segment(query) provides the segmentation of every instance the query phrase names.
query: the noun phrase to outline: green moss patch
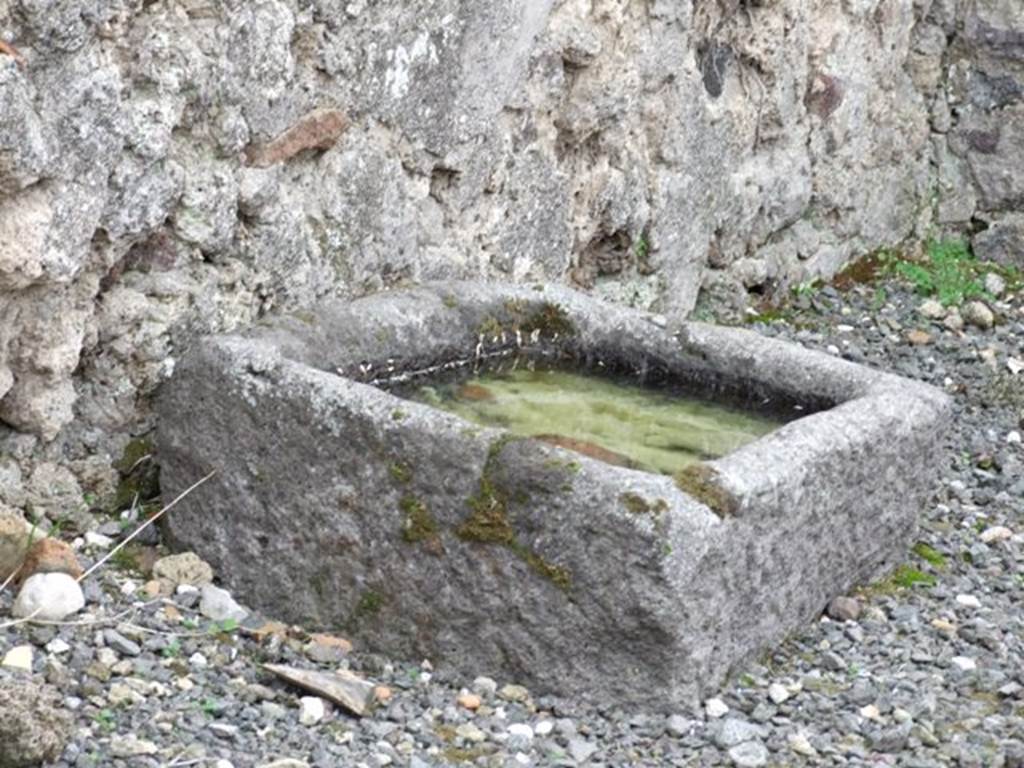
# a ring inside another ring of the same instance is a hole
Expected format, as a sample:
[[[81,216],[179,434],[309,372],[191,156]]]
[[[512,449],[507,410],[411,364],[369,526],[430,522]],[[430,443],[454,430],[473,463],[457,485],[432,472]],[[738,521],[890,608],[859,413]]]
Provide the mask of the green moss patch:
[[[412,479],[412,471],[407,465],[396,462],[389,465],[388,470],[392,478],[397,482],[403,484],[408,484]]]
[[[665,512],[668,508],[667,502],[663,499],[658,499],[650,501],[635,493],[628,492],[620,495],[620,500],[629,512],[636,515],[656,515]]]
[[[675,473],[674,478],[677,486],[681,490],[704,504],[721,518],[735,516],[739,509],[739,500],[719,484],[718,472],[707,464],[693,464]]]
[[[479,334],[487,338],[495,338],[504,333],[514,333],[518,330],[521,334],[530,335],[536,332],[541,336],[550,338],[574,336],[577,332],[576,327],[563,307],[550,302],[543,302],[531,309],[530,303],[523,300],[508,300],[504,306],[505,317],[501,318],[492,315],[486,316],[477,329]]]
[[[365,590],[360,596],[354,612],[356,618],[370,618],[379,614],[384,604],[384,597],[379,593],[372,590]]]
[[[456,536],[465,541],[505,546],[518,556],[534,571],[565,591],[570,591],[572,584],[571,572],[566,568],[552,564],[519,542],[508,516],[509,496],[497,486],[492,477],[494,465],[505,446],[515,438],[511,436],[502,436],[491,445],[481,478],[478,493],[469,500],[470,515],[456,530]],[[529,500],[525,494],[522,499]]]
[[[918,542],[912,549],[913,553],[926,562],[936,568],[944,568],[947,563],[947,558],[925,542]]]
[[[439,542],[440,531],[437,522],[424,503],[410,494],[400,499],[399,506],[404,516],[402,536],[407,543]]]

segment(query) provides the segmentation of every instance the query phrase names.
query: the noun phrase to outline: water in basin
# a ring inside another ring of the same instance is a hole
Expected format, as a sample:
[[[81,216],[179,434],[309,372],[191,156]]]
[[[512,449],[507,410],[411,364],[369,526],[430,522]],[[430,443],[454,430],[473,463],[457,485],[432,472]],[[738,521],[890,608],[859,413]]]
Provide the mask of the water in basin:
[[[610,463],[669,475],[694,462],[722,456],[777,428],[782,422],[764,415],[668,391],[652,389],[610,378],[565,371],[520,369],[506,372],[491,372],[466,380],[420,386],[411,393],[412,398],[453,413],[481,425],[504,428],[517,435],[538,438]]]

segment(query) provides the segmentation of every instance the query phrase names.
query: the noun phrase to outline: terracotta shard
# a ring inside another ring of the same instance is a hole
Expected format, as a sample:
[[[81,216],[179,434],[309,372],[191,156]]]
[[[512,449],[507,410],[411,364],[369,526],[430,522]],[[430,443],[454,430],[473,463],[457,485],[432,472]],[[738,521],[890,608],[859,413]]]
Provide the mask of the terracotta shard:
[[[246,150],[246,158],[249,165],[256,167],[268,167],[288,160],[303,151],[312,149],[323,150],[330,149],[341,135],[349,126],[348,118],[339,110],[327,109],[317,109],[306,114],[296,123],[274,139],[264,144],[250,145]]]
[[[352,673],[344,671],[329,673],[274,664],[264,664],[264,668],[286,681],[341,706],[356,715],[362,716],[369,710],[375,699],[375,685]]]

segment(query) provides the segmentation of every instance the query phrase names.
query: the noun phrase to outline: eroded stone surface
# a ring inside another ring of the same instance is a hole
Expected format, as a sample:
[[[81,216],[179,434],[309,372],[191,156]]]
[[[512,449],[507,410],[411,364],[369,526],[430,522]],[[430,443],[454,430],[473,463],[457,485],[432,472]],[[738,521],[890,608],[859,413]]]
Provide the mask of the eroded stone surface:
[[[1019,52],[1021,20],[1016,3],[991,0],[742,3],[735,13],[728,3],[527,2],[339,3],[263,0],[257,3],[108,3],[84,13],[70,1],[0,5],[0,35],[23,59],[0,54],[0,324],[0,421],[0,454],[16,456],[25,478],[39,461],[65,461],[77,473],[85,457],[111,465],[129,439],[152,426],[151,394],[197,335],[242,326],[271,311],[306,306],[325,294],[355,295],[416,280],[480,276],[576,283],[615,301],[655,308],[673,323],[691,309],[701,290],[709,300],[740,302],[834,270],[852,256],[942,229],[972,232],[977,253],[1019,265],[1024,242],[1020,220],[1022,67]],[[265,168],[251,167],[245,153],[269,147],[280,162]]]
[[[314,323],[291,317],[245,335],[209,339],[184,359],[160,399],[159,455],[168,499],[214,469],[215,477],[182,502],[166,523],[171,538],[209,560],[240,600],[283,619],[339,628],[364,646],[477,674],[497,674],[561,694],[650,704],[655,689],[662,704],[699,697],[735,663],[821,612],[831,598],[901,557],[916,525],[916,512],[938,464],[933,457],[949,412],[948,397],[929,387],[735,329],[688,323],[675,335],[644,314],[615,309],[570,291],[448,283],[317,307]],[[708,477],[731,503],[722,509],[666,477],[613,466],[538,440],[517,439],[359,382],[538,340],[615,365],[716,386],[721,395],[741,390],[785,409],[801,402],[812,413],[708,465]]]

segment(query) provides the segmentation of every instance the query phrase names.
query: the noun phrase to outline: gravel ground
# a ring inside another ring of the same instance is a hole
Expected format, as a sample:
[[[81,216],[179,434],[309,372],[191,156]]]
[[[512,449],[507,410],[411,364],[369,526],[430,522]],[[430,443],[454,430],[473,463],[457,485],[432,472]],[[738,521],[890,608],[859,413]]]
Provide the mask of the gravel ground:
[[[902,570],[853,594],[855,600],[832,609],[860,614],[856,621],[823,618],[743,670],[701,709],[664,715],[623,713],[611,702],[601,711],[581,710],[570,702],[534,697],[508,680],[452,680],[433,673],[429,663],[410,664],[332,648],[296,629],[265,636],[229,624],[213,624],[197,612],[198,595],[190,591],[172,598],[147,598],[140,575],[108,567],[86,582],[87,609],[70,626],[7,626],[0,630],[0,655],[20,643],[33,646],[33,669],[56,687],[75,719],[74,734],[57,765],[64,766],[280,766],[576,765],[783,766],[1024,766],[1024,445],[1024,373],[1012,373],[1024,356],[1024,302],[1021,297],[989,302],[998,320],[992,329],[980,309],[966,309],[952,318],[893,282],[837,292],[832,286],[798,296],[782,320],[752,323],[754,329],[934,384],[957,395],[950,456],[936,445],[942,480],[921,516],[919,540]],[[322,669],[348,667],[388,690],[372,714],[359,720],[329,706],[319,721],[315,703],[260,669],[268,661]],[[9,616],[11,590],[0,596],[0,616]],[[103,552],[82,553],[86,564]]]

